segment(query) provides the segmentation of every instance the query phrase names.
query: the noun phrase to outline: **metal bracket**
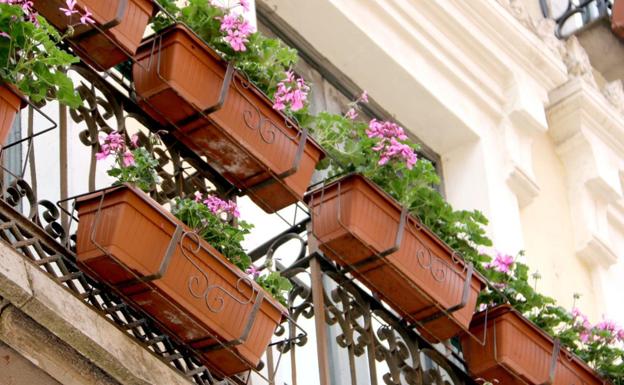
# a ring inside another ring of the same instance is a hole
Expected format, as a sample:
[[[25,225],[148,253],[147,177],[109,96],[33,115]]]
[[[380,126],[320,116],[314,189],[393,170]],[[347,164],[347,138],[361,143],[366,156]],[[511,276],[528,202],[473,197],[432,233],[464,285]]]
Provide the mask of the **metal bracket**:
[[[243,192],[248,191],[253,191],[267,186],[273,184],[286,178],[296,173],[299,167],[301,160],[309,134],[307,129],[303,129],[301,132],[301,135],[292,165],[289,169],[279,174],[269,178],[245,189]]]
[[[179,243],[183,233],[184,233],[184,229],[182,225],[177,225],[174,234],[173,234],[165,253],[164,257],[158,270],[153,274],[141,277],[133,278],[129,280],[123,281],[114,285],[116,288],[120,289],[140,283],[144,283],[157,280],[163,277],[169,266],[175,250]]]
[[[404,207],[401,212],[399,224],[393,246],[383,251],[374,254],[361,260],[354,264],[345,267],[344,270],[348,272],[359,270],[368,265],[378,260],[381,260],[394,253],[399,250],[403,237],[407,219],[408,212],[407,208]],[[338,221],[341,222],[341,199],[339,196],[338,203]],[[338,194],[341,194],[339,190]]]
[[[205,347],[197,349],[203,352],[208,352],[236,346],[246,342],[247,338],[248,338],[263,300],[264,300],[264,292],[259,291],[257,295],[252,308],[247,322],[240,337],[233,340],[222,343],[219,342],[215,344]]]
[[[554,381],[555,374],[556,370],[558,355],[559,357],[560,347],[560,342],[559,338],[554,340],[553,352],[552,352],[550,368],[549,373],[549,379],[541,384],[539,385],[551,385]]]
[[[440,310],[437,312],[423,319],[418,321],[418,322],[422,324],[430,322],[443,316],[457,311],[465,307],[467,303],[470,292],[470,285],[472,277],[474,271],[474,267],[472,263],[469,263],[466,272],[466,280],[465,278],[463,289],[461,301],[457,304],[450,307],[444,310]]]
[[[223,106],[226,98],[228,94],[231,82],[235,72],[235,68],[233,63],[229,62],[227,66],[220,92],[219,97],[216,103],[200,112],[198,112],[175,123],[175,126],[181,127],[194,121],[204,116],[207,116],[220,110]],[[159,78],[164,79],[160,75],[160,52],[159,50],[158,68]]]
[[[560,351],[560,339],[554,339],[553,344],[553,349],[551,357],[548,379],[539,385],[552,385],[555,376],[558,358]],[[523,383],[528,384],[520,375],[513,370],[508,367],[505,363],[499,361],[497,351],[497,342],[496,321],[494,320],[492,321],[493,333],[493,348],[494,360],[497,364],[502,366],[508,371],[515,377]]]

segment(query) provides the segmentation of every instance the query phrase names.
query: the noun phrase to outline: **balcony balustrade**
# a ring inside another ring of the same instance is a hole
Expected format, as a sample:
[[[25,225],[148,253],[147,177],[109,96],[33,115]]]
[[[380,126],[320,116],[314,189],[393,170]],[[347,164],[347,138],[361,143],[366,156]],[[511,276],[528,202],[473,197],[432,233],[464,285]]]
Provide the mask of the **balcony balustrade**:
[[[105,186],[103,164],[96,160],[101,135],[115,131],[140,134],[140,141],[159,161],[158,172],[162,182],[150,195],[162,205],[168,205],[176,198],[211,191],[231,197],[242,193],[219,175],[202,159],[167,133],[166,129],[143,112],[133,98],[132,89],[121,68],[99,73],[84,65],[76,65],[70,72],[85,103],[77,110],[55,105],[31,106],[22,113],[22,128],[2,150],[3,172],[0,206],[0,235],[4,245],[18,251],[25,260],[41,269],[72,295],[80,299],[147,349],[197,384],[306,384],[310,383],[331,384],[458,384],[471,384],[458,351],[452,344],[433,346],[371,293],[356,282],[348,271],[325,258],[308,235],[310,218],[306,207],[300,204],[274,214],[260,214],[278,218],[284,224],[265,239],[250,255],[256,261],[278,253],[284,256],[278,266],[283,276],[289,278],[294,287],[288,294],[289,321],[278,327],[260,367],[227,378],[202,364],[200,349],[192,347],[164,330],[160,322],[129,303],[104,284],[77,268],[75,252],[75,233],[78,220],[72,212],[72,195],[89,192]],[[159,134],[165,145],[152,145],[147,137],[150,132]],[[231,348],[223,344],[219,349]]]

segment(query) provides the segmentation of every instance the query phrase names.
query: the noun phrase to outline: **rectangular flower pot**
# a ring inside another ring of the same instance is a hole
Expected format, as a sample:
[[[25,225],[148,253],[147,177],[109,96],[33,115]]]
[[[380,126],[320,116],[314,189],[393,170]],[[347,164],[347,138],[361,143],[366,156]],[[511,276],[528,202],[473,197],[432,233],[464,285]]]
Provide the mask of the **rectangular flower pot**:
[[[153,317],[170,334],[187,343],[200,353],[206,365],[218,373],[228,376],[257,366],[277,326],[287,310],[206,242],[201,240],[176,218],[141,191],[129,186],[119,186],[79,198],[76,203],[79,219],[76,247],[78,264],[86,271],[96,278],[108,284],[129,301]],[[220,344],[229,345],[227,349]]]
[[[462,335],[461,340],[464,356],[471,374],[476,378],[482,378],[488,381],[497,380],[499,384],[538,385],[551,380],[553,385],[565,385],[576,384],[593,385],[604,384],[599,376],[581,360],[563,349],[556,349],[552,338],[520,314],[509,305],[502,305],[488,311],[486,324],[486,313],[482,312],[476,315],[470,327],[470,332],[480,339],[485,338],[485,345],[467,335]]]
[[[402,210],[397,202],[373,183],[360,175],[353,174],[312,192],[307,196],[312,218],[312,230],[323,252],[338,263],[353,270],[354,276],[385,301],[406,320],[421,322],[424,327],[420,329],[424,337],[431,341],[446,340],[469,326],[476,304],[478,294],[484,285],[484,280],[430,231],[409,215],[402,219]],[[403,226],[402,236],[397,236]],[[440,309],[448,310],[446,315]]]
[[[228,70],[228,64],[198,38],[181,25],[175,25],[143,43],[139,49],[133,69],[133,77],[140,106],[160,123],[174,125],[178,127],[173,133],[180,141],[204,159],[235,186],[243,190],[248,190],[250,198],[265,211],[274,212],[300,200],[309,185],[316,164],[325,155],[320,147],[284,115],[273,109],[271,101],[237,71]],[[212,111],[207,117],[198,112],[208,109]]]
[[[6,141],[17,114],[25,104],[18,90],[14,86],[6,84],[0,83],[0,145],[4,145]]]
[[[105,70],[127,60],[136,53],[150,18],[154,12],[155,6],[153,0],[78,0],[76,8],[80,13],[67,17],[58,7],[67,8],[66,2],[62,0],[33,0],[35,9],[60,31],[65,32],[69,26],[73,26],[75,30],[70,40],[77,54],[86,62],[100,70]],[[87,8],[92,14],[96,24],[104,33],[89,25],[80,25],[80,18]]]

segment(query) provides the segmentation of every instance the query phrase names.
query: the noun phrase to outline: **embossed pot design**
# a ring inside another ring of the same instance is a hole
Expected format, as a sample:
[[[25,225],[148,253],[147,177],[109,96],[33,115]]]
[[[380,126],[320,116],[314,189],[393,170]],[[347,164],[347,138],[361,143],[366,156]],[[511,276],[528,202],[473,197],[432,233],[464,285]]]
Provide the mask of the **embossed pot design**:
[[[412,322],[417,321],[422,323],[421,331],[426,338],[432,341],[448,339],[469,326],[476,304],[478,294],[484,285],[484,280],[430,231],[422,226],[416,219],[404,213],[397,202],[373,183],[360,175],[353,174],[313,191],[306,196],[312,217],[312,230],[323,253],[341,265],[349,267],[360,281],[378,295],[403,317]],[[440,312],[440,308],[448,310],[446,314]]]
[[[108,284],[130,302],[152,316],[171,335],[189,344],[199,352],[205,364],[217,373],[231,375],[257,366],[270,341],[272,336],[286,309],[211,246],[199,238],[177,219],[140,190],[130,186],[114,187],[79,198],[76,203],[79,219],[76,247],[78,264],[86,271],[96,278]],[[226,350],[220,343],[230,346]]]
[[[464,356],[471,374],[474,378],[497,379],[500,384],[535,385],[550,382],[554,385],[595,385],[604,384],[603,380],[579,358],[557,346],[551,337],[516,311],[509,305],[502,305],[488,311],[487,318],[485,311],[475,315],[469,331],[478,338],[483,338],[486,328],[485,345],[467,335],[462,335],[461,340]]]
[[[154,12],[155,6],[152,0],[77,0],[77,8],[82,15],[86,8],[91,12],[96,23],[97,28],[90,25],[79,25],[80,15],[66,16],[58,7],[67,7],[64,0],[33,0],[35,9],[60,31],[66,31],[70,24],[74,26],[75,31],[70,40],[76,52],[82,59],[100,70],[105,70],[127,60],[136,53],[150,18]]]
[[[132,72],[141,107],[154,118],[163,124],[173,124],[178,127],[173,133],[179,140],[200,156],[207,158],[208,163],[239,189],[248,190],[250,198],[267,212],[273,212],[301,200],[309,184],[316,164],[325,155],[320,147],[292,121],[272,108],[272,102],[259,90],[225,62],[210,48],[183,26],[176,24],[144,42],[139,49]],[[207,110],[209,116],[198,113]]]
[[[16,116],[20,109],[26,105],[15,87],[11,85],[0,83],[0,145],[4,145],[14,122]]]

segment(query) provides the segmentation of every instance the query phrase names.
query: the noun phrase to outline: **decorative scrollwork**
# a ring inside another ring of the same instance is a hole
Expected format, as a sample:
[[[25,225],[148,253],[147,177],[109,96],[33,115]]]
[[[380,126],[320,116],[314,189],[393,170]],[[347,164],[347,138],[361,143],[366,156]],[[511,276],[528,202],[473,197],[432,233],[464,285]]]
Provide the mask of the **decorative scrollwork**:
[[[246,305],[251,303],[258,293],[250,278],[246,277],[239,278],[235,284],[235,288],[239,295],[235,295],[222,286],[211,282],[213,281],[210,276],[197,262],[197,255],[202,248],[200,237],[197,233],[185,231],[182,235],[179,242],[181,251],[184,256],[195,268],[199,274],[189,277],[188,285],[188,289],[193,297],[204,301],[208,309],[214,313],[218,313],[222,311],[225,304],[225,298],[228,297],[241,305]],[[191,240],[192,244],[184,243],[186,239]],[[244,295],[246,291],[249,295]],[[218,261],[219,257],[215,256]]]
[[[246,102],[247,109],[243,110],[243,119],[248,128],[257,131],[263,141],[268,144],[274,143],[278,133],[292,141],[298,140],[299,130],[295,130],[298,134],[293,136],[288,133],[278,124],[263,114],[254,101],[250,100],[246,95],[247,89],[254,87],[245,75],[239,73],[234,76],[233,83],[235,88],[240,94]],[[297,128],[297,124],[292,119],[282,114],[283,120],[283,125],[288,128]]]

